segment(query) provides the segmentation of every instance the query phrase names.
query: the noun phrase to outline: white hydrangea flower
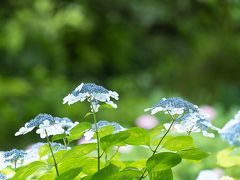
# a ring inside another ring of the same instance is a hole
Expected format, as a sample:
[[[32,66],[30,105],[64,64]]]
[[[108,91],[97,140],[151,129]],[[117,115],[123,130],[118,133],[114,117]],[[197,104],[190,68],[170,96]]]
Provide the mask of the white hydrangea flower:
[[[54,117],[48,114],[39,114],[39,115],[29,122],[28,122],[23,126],[25,127],[21,127],[18,132],[15,133],[15,136],[22,135],[32,131],[34,128],[38,128],[36,131],[36,133],[40,135],[41,138],[45,138],[46,136],[47,135],[49,136],[59,134],[69,134],[69,132],[72,128],[78,124],[78,122],[73,123],[70,119],[63,117],[65,118]]]
[[[240,146],[240,111],[238,111],[238,112],[235,116],[234,118],[227,122],[224,126],[219,132],[222,138],[227,141],[230,145],[235,146]]]
[[[100,106],[100,104],[98,103],[102,102],[108,104],[114,108],[117,108],[117,106],[114,102],[110,100],[110,98],[114,98],[114,99],[118,100],[118,96],[119,96],[116,92],[107,90],[107,89],[101,86],[97,85],[93,83],[85,83],[87,84],[81,83],[78,87],[64,98],[63,101],[64,104],[67,103],[70,105],[75,103],[79,101],[82,102],[85,100],[86,100],[91,103],[91,107],[92,111],[97,112]]]
[[[98,130],[106,126],[110,126],[114,127],[114,129],[113,134],[118,133],[118,132],[126,130],[125,128],[124,128],[119,124],[115,122],[110,122],[102,120],[96,123],[97,127]],[[85,139],[86,141],[90,141],[93,138],[96,131],[96,128],[94,124],[93,124],[91,129],[86,130],[84,134]]]

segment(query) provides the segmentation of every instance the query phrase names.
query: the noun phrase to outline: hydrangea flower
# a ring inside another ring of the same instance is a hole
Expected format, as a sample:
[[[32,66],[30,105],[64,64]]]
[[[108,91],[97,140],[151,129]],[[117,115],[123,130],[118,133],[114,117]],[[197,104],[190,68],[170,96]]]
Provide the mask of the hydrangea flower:
[[[214,137],[214,133],[208,133],[207,130],[210,129],[218,131],[219,129],[215,127],[208,121],[207,120],[205,116],[200,110],[197,105],[195,105],[187,101],[180,98],[163,98],[159,103],[155,105],[151,108],[146,109],[145,111],[151,111],[151,114],[154,114],[160,111],[162,111],[171,115],[178,115],[173,125],[176,131],[181,132],[198,132],[202,131],[203,135],[209,137]],[[167,130],[170,126],[170,123],[167,123],[163,125]]]
[[[240,111],[238,111],[238,112],[233,119],[232,119],[225,124],[225,125],[219,132],[222,138],[226,141],[231,145],[236,146],[240,146]]]
[[[71,129],[79,123],[77,122],[73,123],[70,119],[63,117],[65,118],[54,117],[48,114],[39,114],[33,119],[25,124],[24,127],[21,127],[18,132],[15,133],[15,136],[22,135],[32,131],[34,128],[38,128],[36,132],[38,135],[39,133],[41,138],[45,138],[48,134],[48,136],[59,134],[69,134],[69,130]],[[47,135],[46,133],[47,131]]]
[[[221,130],[220,129],[214,126],[207,120],[203,114],[196,112],[192,112],[194,113],[185,114],[181,119],[180,121],[178,118],[178,121],[174,123],[173,128],[178,132],[183,133],[187,132],[188,133],[193,132],[197,133],[202,131],[202,135],[212,138],[216,136],[212,133],[210,133],[206,130],[211,129],[217,131]],[[164,126],[167,130],[170,126],[170,123],[165,123]]]
[[[159,103],[154,105],[153,107],[145,109],[145,111],[151,111],[151,113],[152,115],[158,113],[156,112],[162,111],[166,113],[171,113],[169,114],[173,115],[177,114],[180,115],[184,113],[198,111],[198,106],[191,103],[178,97],[175,97],[171,98],[162,98]]]
[[[7,151],[6,151],[3,153],[4,163],[6,163],[14,168],[21,166],[23,162],[24,157],[26,156],[26,152],[22,150],[14,149],[13,150]]]
[[[117,108],[117,105],[110,100],[110,98],[114,98],[114,99],[118,100],[118,96],[119,96],[116,92],[107,90],[107,89],[101,86],[97,85],[93,83],[85,83],[87,84],[81,83],[78,87],[63,99],[63,104],[67,103],[70,105],[75,103],[79,101],[82,102],[85,100],[89,101],[91,103],[91,107],[92,111],[97,112],[100,106],[99,103],[102,102],[110,105],[114,108]]]
[[[119,124],[115,122],[110,122],[102,120],[100,121],[96,124],[98,130],[106,126],[112,126],[114,129],[113,134],[115,133],[119,133],[118,132],[126,130],[125,128],[124,128]],[[92,139],[94,135],[95,131],[96,133],[96,128],[94,124],[93,124],[91,129],[86,130],[84,134],[85,140],[88,141]]]
[[[0,173],[0,180],[3,180],[8,178],[4,175],[5,174]]]
[[[2,152],[4,151],[0,152],[0,170],[1,170],[7,167],[7,163],[4,162],[4,155],[3,157],[4,152]]]

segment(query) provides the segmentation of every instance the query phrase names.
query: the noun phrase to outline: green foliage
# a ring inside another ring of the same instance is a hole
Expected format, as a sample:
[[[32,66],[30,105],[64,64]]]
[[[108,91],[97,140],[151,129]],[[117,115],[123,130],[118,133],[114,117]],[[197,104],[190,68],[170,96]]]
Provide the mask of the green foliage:
[[[83,135],[84,131],[90,128],[91,128],[91,124],[86,122],[81,122],[72,129],[71,128],[70,134],[67,138],[68,142],[70,143],[71,141],[79,139]]]
[[[134,128],[131,128],[125,131],[127,133],[129,133],[129,137],[124,141],[126,144],[133,145],[149,145],[150,143],[150,139],[149,135],[147,131],[141,128],[136,127],[132,127]]]
[[[28,178],[30,176],[34,174],[38,173],[39,170],[48,170],[48,168],[46,162],[42,161],[36,161],[34,162],[33,162],[25,166],[21,167],[18,169],[17,169],[16,173],[12,179],[15,180],[19,180],[19,179],[23,180]],[[40,171],[39,173],[41,173]]]
[[[209,154],[199,149],[195,148],[190,148],[192,149],[188,149],[182,150],[178,152],[183,159],[196,160],[200,160],[209,156]]]
[[[157,171],[162,171],[170,169],[175,166],[181,162],[181,158],[178,154],[170,152],[163,152],[154,155],[148,159],[146,163],[147,169],[149,173]]]
[[[65,172],[55,179],[58,180],[68,180],[73,179],[81,172],[81,168],[72,168],[74,169],[70,169],[70,170]]]
[[[192,137],[188,136],[179,136],[175,137],[172,137],[168,138],[164,144],[163,143],[163,147],[169,150],[174,151],[178,151],[190,148],[194,146],[193,139]]]
[[[217,164],[223,167],[228,168],[233,166],[240,165],[240,159],[239,154],[240,153],[236,154],[236,150],[238,151],[240,151],[232,147],[229,148],[227,148],[222,150],[218,152],[217,157]]]
[[[160,171],[156,171],[149,173],[149,176],[150,180],[161,180],[159,179],[164,180],[173,180],[173,174],[171,169],[167,169],[169,170]]]

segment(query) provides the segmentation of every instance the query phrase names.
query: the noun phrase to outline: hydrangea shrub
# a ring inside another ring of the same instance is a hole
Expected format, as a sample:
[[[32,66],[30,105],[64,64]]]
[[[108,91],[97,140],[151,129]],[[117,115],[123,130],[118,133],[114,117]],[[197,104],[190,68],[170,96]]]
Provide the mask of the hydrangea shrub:
[[[209,153],[203,151],[194,145],[194,141],[190,134],[201,132],[204,136],[214,138],[214,133],[219,132],[224,139],[230,141],[230,144],[234,144],[238,145],[239,142],[233,138],[239,139],[238,135],[232,135],[227,129],[231,128],[231,124],[225,128],[220,129],[212,125],[201,111],[198,106],[180,98],[163,98],[156,104],[149,108],[145,109],[146,112],[150,111],[151,116],[162,112],[166,114],[170,117],[171,121],[163,125],[148,130],[138,127],[126,128],[115,122],[110,122],[98,119],[96,114],[103,108],[117,108],[117,105],[111,99],[119,100],[119,96],[117,92],[108,90],[101,86],[91,83],[82,83],[63,99],[63,103],[70,105],[79,102],[88,101],[90,111],[80,117],[93,116],[93,123],[83,122],[74,122],[66,117],[56,117],[49,114],[39,114],[27,123],[16,132],[16,136],[27,134],[35,130],[45,142],[39,142],[30,146],[25,150],[19,150],[15,149],[0,153],[0,179],[10,179],[17,180],[34,179],[49,180],[54,179],[59,180],[64,179],[101,180],[110,180],[114,179],[119,180],[146,179],[155,180],[164,179],[168,180],[173,179],[172,169],[180,164],[183,159],[192,160],[198,160],[208,157]],[[121,159],[121,153],[132,147],[140,147],[147,151],[147,157],[132,161]],[[176,129],[174,133],[170,132],[172,128]],[[235,130],[238,128],[234,126]]]

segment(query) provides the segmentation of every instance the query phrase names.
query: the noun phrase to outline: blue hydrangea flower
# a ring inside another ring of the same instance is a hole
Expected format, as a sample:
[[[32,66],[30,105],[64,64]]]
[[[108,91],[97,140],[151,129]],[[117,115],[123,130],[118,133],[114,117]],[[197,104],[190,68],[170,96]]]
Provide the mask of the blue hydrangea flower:
[[[151,111],[151,114],[155,114],[158,112],[162,111],[168,114],[173,115],[178,115],[174,123],[173,127],[179,132],[198,132],[202,131],[203,135],[206,136],[210,137],[214,137],[214,133],[208,133],[207,130],[209,129],[216,130],[218,131],[219,129],[215,127],[208,121],[207,121],[206,117],[200,110],[197,105],[195,105],[181,98],[175,97],[173,98],[167,98],[169,99],[164,98],[157,104],[155,105],[151,108],[145,109],[145,111]],[[167,123],[163,125],[167,130],[170,126],[170,123]]]
[[[235,146],[240,146],[240,110],[235,116],[234,118],[227,122],[224,126],[219,132],[222,138],[230,144],[230,145]]]
[[[8,178],[4,175],[5,174],[0,173],[0,180],[4,180]]]
[[[208,131],[209,129],[217,131],[220,129],[214,126],[206,119],[205,115],[200,113],[201,112],[193,112],[183,115],[180,119],[178,118],[175,122],[173,126],[173,127],[177,132],[184,133],[196,132],[194,133],[201,132],[204,136],[212,138],[216,136],[212,133],[209,133]],[[170,125],[170,123],[167,123],[163,126],[167,129],[168,129]]]
[[[173,115],[177,114],[180,115],[184,113],[198,111],[198,106],[191,103],[178,97],[174,97],[172,98],[165,98],[161,99],[159,103],[155,104],[153,107],[145,109],[145,111],[151,111],[151,113],[152,115],[158,113],[156,112],[162,111],[166,113],[171,113],[169,114]]]
[[[38,135],[39,133],[41,138],[45,138],[46,136],[47,135],[49,136],[59,134],[64,134],[64,133],[68,134],[70,129],[71,129],[79,123],[77,122],[73,123],[70,119],[63,117],[65,118],[54,117],[48,114],[39,114],[33,119],[25,124],[24,127],[21,127],[18,132],[15,133],[15,136],[22,135],[32,131],[35,128],[37,128],[36,132]]]
[[[108,126],[112,126],[114,129],[113,133],[118,133],[118,132],[126,130],[125,128],[124,128],[119,124],[115,122],[110,122],[102,120],[96,123],[97,127],[98,130],[104,127]],[[86,130],[84,134],[85,139],[88,141],[94,137],[94,133],[96,132],[96,128],[94,124],[93,124],[91,129]]]
[[[101,86],[97,85],[93,83],[85,83],[87,84],[81,83],[78,87],[63,99],[63,104],[67,103],[70,105],[75,103],[79,101],[82,102],[85,100],[89,101],[91,104],[91,110],[97,112],[99,107],[100,107],[99,103],[102,102],[110,105],[114,108],[117,108],[117,105],[110,100],[110,98],[114,98],[114,99],[118,100],[118,96],[119,96],[116,92],[107,90],[107,89]]]
[[[14,149],[13,150],[7,151],[6,151],[3,153],[4,163],[8,163],[6,164],[10,165],[15,168],[15,166],[18,167],[22,165],[23,160],[26,155],[26,152],[22,150]]]

